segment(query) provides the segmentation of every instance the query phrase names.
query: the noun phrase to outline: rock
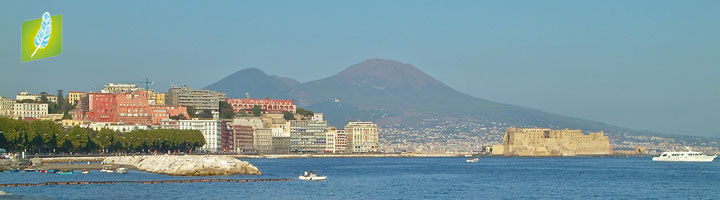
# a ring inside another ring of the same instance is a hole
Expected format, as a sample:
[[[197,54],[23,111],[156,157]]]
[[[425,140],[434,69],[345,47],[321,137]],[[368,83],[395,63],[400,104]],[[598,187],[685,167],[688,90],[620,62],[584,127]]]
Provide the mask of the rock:
[[[159,156],[132,156],[110,157],[106,158],[103,163],[108,164],[131,165],[136,167],[140,170],[156,173],[180,176],[198,176],[221,175],[246,174],[251,175],[261,175],[262,173],[253,165],[245,161],[241,161],[228,156],[212,156],[190,155],[180,156],[163,155]]]
[[[7,193],[3,191],[0,191],[0,196],[5,195],[12,195],[9,193]]]

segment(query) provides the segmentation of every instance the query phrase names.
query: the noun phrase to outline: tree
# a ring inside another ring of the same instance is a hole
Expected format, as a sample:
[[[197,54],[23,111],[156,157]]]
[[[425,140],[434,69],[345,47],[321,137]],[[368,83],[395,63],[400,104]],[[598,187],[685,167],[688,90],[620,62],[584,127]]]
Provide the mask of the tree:
[[[170,119],[177,120],[186,120],[186,119],[185,115],[179,114],[180,115],[171,116]]]
[[[296,110],[297,113],[302,115],[305,116],[312,116],[314,113],[312,111],[303,109],[304,108],[299,108],[299,106]]]
[[[286,120],[293,120],[295,119],[294,114],[293,114],[289,112],[283,112],[283,118]]]
[[[253,115],[257,117],[262,115],[262,110],[260,106],[259,105],[255,105],[252,109],[252,111]]]
[[[226,101],[220,101],[219,106],[219,114],[221,119],[232,119],[235,115],[235,113],[233,107]]]

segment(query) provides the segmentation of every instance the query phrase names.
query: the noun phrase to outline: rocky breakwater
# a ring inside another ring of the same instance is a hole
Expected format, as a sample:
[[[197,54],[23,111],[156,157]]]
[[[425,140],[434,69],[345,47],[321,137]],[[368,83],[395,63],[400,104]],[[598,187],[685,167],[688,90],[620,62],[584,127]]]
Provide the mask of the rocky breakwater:
[[[103,164],[128,165],[135,166],[139,170],[156,173],[180,176],[199,176],[222,175],[244,174],[249,175],[261,175],[262,173],[253,165],[248,162],[235,159],[228,156],[213,156],[191,155],[180,156],[162,155],[160,156],[129,156],[109,157],[103,160]]]

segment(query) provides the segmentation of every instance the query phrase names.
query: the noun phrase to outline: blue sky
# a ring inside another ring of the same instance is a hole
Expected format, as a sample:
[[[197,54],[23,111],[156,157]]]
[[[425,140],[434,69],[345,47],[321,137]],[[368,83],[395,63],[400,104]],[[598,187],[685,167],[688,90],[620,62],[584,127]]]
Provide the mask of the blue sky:
[[[1,1],[0,9],[0,96],[12,97],[20,91],[94,90],[111,81],[140,81],[147,77],[156,82],[154,89],[165,90],[172,84],[186,84],[192,87],[203,87],[239,69],[256,66],[268,73],[308,81],[330,76],[351,65],[370,58],[392,59],[411,64],[460,91],[481,98],[638,129],[690,135],[720,136],[720,65],[720,1],[638,1],[207,1]],[[64,24],[63,53],[57,57],[24,63],[20,62],[20,27],[23,21],[38,18],[46,11],[63,15]]]

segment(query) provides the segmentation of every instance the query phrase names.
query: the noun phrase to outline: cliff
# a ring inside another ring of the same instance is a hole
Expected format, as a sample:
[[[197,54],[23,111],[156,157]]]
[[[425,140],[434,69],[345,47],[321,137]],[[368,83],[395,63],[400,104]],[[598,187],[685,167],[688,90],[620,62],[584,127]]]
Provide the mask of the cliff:
[[[248,162],[238,160],[228,156],[209,156],[193,155],[177,156],[164,155],[160,156],[131,156],[109,157],[102,162],[105,164],[109,164],[132,165],[143,171],[179,176],[197,176],[226,175],[242,174],[251,175],[261,175],[262,173],[253,165]]]

